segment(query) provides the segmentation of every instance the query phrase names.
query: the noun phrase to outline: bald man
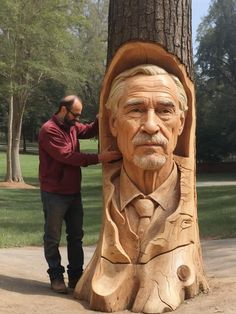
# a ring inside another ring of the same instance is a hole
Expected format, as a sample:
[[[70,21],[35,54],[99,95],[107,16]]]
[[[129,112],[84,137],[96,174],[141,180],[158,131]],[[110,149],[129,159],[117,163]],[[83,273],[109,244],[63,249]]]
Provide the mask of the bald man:
[[[74,95],[68,95],[60,101],[58,110],[55,115],[42,126],[39,135],[39,175],[41,194],[45,219],[44,232],[44,249],[45,257],[49,267],[47,272],[49,274],[52,290],[59,293],[67,293],[67,288],[65,284],[63,274],[65,270],[61,263],[61,259],[59,248],[62,224],[64,220],[66,225],[67,240],[68,264],[67,269],[69,282],[68,287],[73,289],[81,276],[83,271],[84,256],[82,247],[83,229],[83,208],[81,200],[81,171],[80,167],[109,162],[120,158],[120,153],[113,151],[107,151],[101,154],[93,154],[81,153],[78,139],[85,139],[92,138],[98,134],[98,119],[89,124],[81,124],[79,120],[83,107],[80,98]]]

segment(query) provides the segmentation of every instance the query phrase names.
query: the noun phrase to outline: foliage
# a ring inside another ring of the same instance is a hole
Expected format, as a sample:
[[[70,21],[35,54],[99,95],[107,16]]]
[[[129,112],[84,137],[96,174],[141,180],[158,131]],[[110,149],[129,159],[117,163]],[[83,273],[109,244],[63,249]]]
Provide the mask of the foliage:
[[[107,44],[107,22],[108,0],[97,1],[89,0],[84,1],[83,12],[83,23],[78,31],[73,33],[77,36],[77,42],[73,47],[75,57],[79,50],[78,62],[83,61],[77,69],[77,74],[80,81],[73,87],[65,83],[65,81],[61,82],[51,79],[46,80],[41,82],[31,95],[29,101],[30,106],[27,106],[23,121],[23,135],[28,141],[37,140],[38,131],[43,122],[49,119],[52,114],[56,112],[59,101],[65,94],[72,93],[78,94],[82,99],[84,106],[81,121],[92,121],[98,112],[99,92],[105,69],[106,48]]]
[[[83,48],[82,53],[83,55],[84,65],[86,72],[86,78],[83,85],[80,86],[78,93],[81,97],[85,105],[83,111],[83,117],[85,121],[93,120],[98,111],[99,95],[100,88],[104,74],[106,62],[107,40],[108,7],[109,1],[107,0],[93,1],[95,0],[90,0],[86,2],[84,15],[87,21],[86,25],[81,32],[81,44]]]
[[[23,121],[23,137],[31,140],[35,139],[40,125],[54,112],[60,98],[66,94],[73,93],[81,95],[84,102],[88,104],[85,111],[87,120],[93,119],[97,112],[99,88],[105,67],[106,35],[107,37],[106,22],[108,0],[69,0],[30,1],[20,0],[4,0],[1,2],[0,19],[0,101],[3,107],[9,106],[8,113],[10,118],[13,113],[13,121],[9,120],[8,128],[10,135],[8,143],[12,141],[12,150],[8,144],[10,160],[14,160],[13,171],[17,168],[17,163],[14,159],[19,149],[18,139],[21,134],[21,124]],[[6,130],[5,118],[1,123],[1,130]]]
[[[198,39],[199,45],[196,56],[197,59],[196,64],[197,106],[197,119],[198,123],[197,128],[197,157],[198,161],[221,161],[231,153],[236,153],[236,108],[235,104],[236,92],[236,0],[212,0],[208,14],[203,20],[199,27],[197,41]]]

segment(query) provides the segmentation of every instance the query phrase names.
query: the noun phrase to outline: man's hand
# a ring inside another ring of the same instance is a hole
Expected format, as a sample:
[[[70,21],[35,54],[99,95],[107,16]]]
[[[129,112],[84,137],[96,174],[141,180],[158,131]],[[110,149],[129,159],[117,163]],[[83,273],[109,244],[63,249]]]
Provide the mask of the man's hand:
[[[99,162],[104,163],[113,162],[111,161],[116,161],[122,158],[122,154],[120,152],[116,151],[105,151],[102,153],[98,154],[98,156]]]

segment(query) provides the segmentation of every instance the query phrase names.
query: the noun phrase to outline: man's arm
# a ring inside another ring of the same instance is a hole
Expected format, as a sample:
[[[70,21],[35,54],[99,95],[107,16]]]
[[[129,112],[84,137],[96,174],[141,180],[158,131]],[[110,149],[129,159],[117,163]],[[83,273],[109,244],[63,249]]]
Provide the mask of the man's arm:
[[[94,122],[88,124],[76,123],[76,125],[78,132],[78,138],[85,139],[93,138],[94,137],[98,135],[99,127],[98,123],[98,119],[96,118]]]
[[[56,129],[50,129],[46,130],[42,130],[39,139],[39,144],[40,148],[47,152],[52,158],[62,163],[67,164],[74,166],[86,166],[99,163],[98,154],[90,154],[73,151],[71,144],[66,142],[64,137],[62,133]]]
[[[39,138],[39,142],[40,148],[44,150],[54,159],[62,163],[71,165],[76,166],[80,166],[87,167],[85,166],[96,164],[100,162],[105,163],[117,160],[121,158],[121,153],[114,151],[107,151],[103,153],[99,154],[84,153],[73,151],[71,145],[65,142],[63,135],[58,130],[54,129],[48,130],[42,130]]]

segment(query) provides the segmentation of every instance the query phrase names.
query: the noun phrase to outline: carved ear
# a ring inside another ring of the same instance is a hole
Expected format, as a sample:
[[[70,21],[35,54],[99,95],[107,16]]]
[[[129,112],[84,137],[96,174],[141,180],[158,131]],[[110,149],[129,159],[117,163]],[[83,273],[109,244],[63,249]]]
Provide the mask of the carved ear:
[[[116,117],[115,117],[111,115],[109,119],[109,123],[110,129],[111,132],[114,137],[117,137],[117,122]]]
[[[186,116],[185,112],[182,112],[180,118],[180,124],[181,122],[179,129],[179,134],[178,134],[179,136],[182,132],[184,128],[185,122],[185,116]]]

